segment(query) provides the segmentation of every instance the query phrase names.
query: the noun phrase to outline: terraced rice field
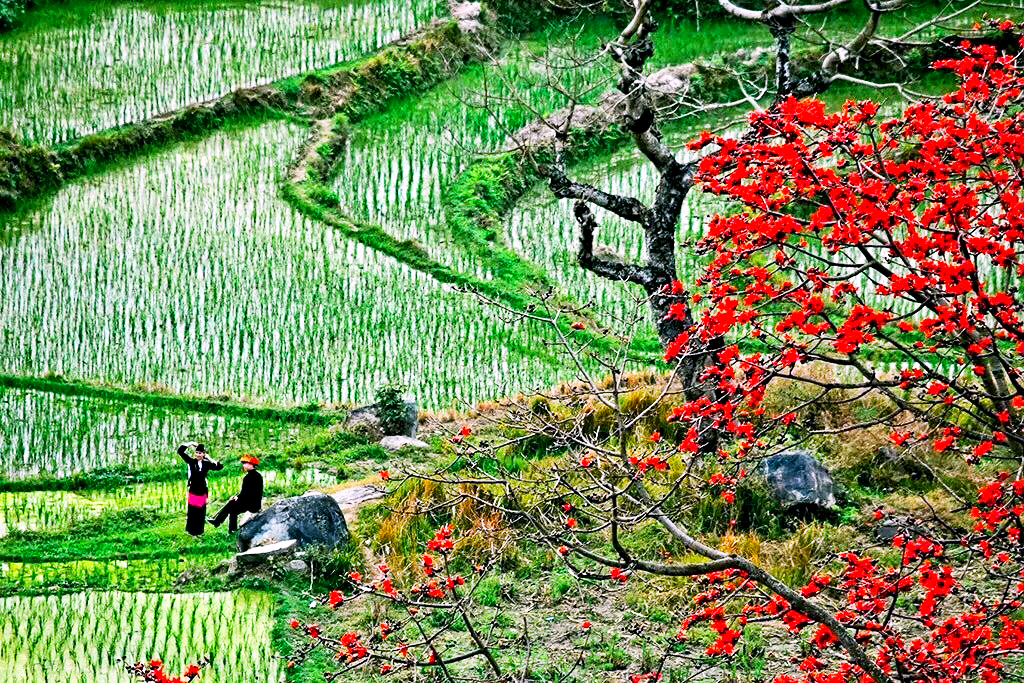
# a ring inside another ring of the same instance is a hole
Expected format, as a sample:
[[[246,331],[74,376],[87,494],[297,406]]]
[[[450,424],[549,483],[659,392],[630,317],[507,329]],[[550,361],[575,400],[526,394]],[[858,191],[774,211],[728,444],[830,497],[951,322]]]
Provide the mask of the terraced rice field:
[[[298,214],[279,198],[277,180],[304,131],[284,121],[245,130],[219,133],[198,144],[180,146],[139,163],[66,187],[43,209],[0,220],[8,244],[0,252],[0,363],[14,374],[50,374],[128,384],[157,384],[177,391],[228,394],[288,403],[367,401],[387,381],[404,381],[427,407],[449,405],[456,397],[472,401],[553,382],[559,377],[545,353],[543,330],[508,325],[492,310],[430,278]]]
[[[92,683],[122,683],[125,679],[120,659],[149,661],[152,657],[162,658],[172,672],[180,672],[191,661],[209,653],[214,660],[209,670],[203,673],[203,680],[212,683],[275,683],[283,679],[283,664],[273,656],[270,640],[274,605],[272,595],[243,591],[228,593],[204,593],[180,594],[99,592],[0,598],[0,683],[64,683],[70,681],[88,681]]]
[[[44,475],[60,477],[97,468],[121,465],[138,468],[169,463],[179,442],[191,440],[203,441],[216,458],[236,457],[241,452],[296,440],[313,429],[307,426],[180,411],[144,404],[82,396],[68,396],[39,391],[0,388],[0,455],[0,478],[13,479]]]
[[[86,3],[56,4],[31,14],[25,26],[0,38],[0,123],[37,142],[56,142],[130,122],[224,94],[236,88],[267,83],[275,79],[363,56],[428,22],[442,6],[438,0],[334,0],[255,2],[223,0],[211,2],[158,0],[144,3],[95,0]]]
[[[552,112],[567,105],[561,96],[539,85],[548,77],[544,63],[564,64],[566,54],[545,54],[538,45],[526,43],[511,47],[495,66],[473,67],[426,94],[400,102],[387,111],[359,123],[349,136],[334,187],[345,210],[354,218],[384,227],[391,236],[417,241],[433,259],[459,270],[488,280],[492,273],[476,258],[459,249],[448,231],[442,201],[447,186],[480,154],[507,148],[510,134],[533,119],[528,111]],[[564,77],[566,89],[584,92],[589,100],[609,86],[609,72],[603,65],[593,65]],[[521,84],[512,90],[508,83]]]

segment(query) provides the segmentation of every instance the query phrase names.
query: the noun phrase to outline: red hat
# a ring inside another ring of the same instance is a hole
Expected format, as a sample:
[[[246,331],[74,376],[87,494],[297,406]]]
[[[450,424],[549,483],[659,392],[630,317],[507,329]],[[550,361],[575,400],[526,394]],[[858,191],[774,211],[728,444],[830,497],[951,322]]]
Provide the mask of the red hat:
[[[240,461],[245,463],[249,463],[255,466],[259,464],[259,459],[252,455],[246,454],[241,457]]]

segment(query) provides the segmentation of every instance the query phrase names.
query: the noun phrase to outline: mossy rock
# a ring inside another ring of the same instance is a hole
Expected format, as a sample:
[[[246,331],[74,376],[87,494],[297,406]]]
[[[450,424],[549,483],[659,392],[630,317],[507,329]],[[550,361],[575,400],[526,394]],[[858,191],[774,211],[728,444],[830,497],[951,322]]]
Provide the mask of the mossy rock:
[[[63,180],[57,158],[52,150],[40,146],[23,143],[18,136],[8,130],[0,128],[0,209],[11,209],[24,198],[36,196],[60,186]]]

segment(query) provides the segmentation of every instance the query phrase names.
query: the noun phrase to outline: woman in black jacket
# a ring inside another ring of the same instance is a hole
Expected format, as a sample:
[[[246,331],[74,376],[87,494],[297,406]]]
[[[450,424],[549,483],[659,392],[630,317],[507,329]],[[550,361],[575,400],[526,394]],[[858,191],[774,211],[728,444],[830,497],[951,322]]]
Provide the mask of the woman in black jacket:
[[[224,465],[208,458],[203,444],[192,442],[180,445],[177,453],[188,466],[188,495],[185,531],[194,537],[202,534],[204,530],[207,501],[209,490],[207,482],[207,475],[210,470],[222,470]],[[194,457],[187,454],[190,446],[194,447]]]
[[[239,493],[229,499],[216,516],[207,520],[213,527],[218,527],[229,516],[229,532],[233,533],[237,530],[238,516],[244,512],[258,513],[262,507],[263,487],[263,477],[256,469],[259,464],[259,459],[254,456],[246,454],[241,459],[242,467],[245,472]]]

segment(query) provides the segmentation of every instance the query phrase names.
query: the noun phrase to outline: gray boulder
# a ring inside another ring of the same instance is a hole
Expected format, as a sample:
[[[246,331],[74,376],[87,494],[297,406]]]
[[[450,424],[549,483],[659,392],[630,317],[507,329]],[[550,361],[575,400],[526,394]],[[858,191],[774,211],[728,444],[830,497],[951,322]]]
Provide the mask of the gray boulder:
[[[322,546],[330,548],[348,543],[350,536],[346,523],[338,504],[332,497],[318,492],[314,492],[301,496],[293,497],[282,500],[256,515],[238,529],[237,546],[240,554],[254,548],[293,540],[297,542],[296,548],[310,546]]]
[[[828,470],[808,451],[789,451],[767,458],[760,462],[754,473],[767,484],[768,493],[785,507],[790,508],[797,506],[830,510],[836,506],[835,484]]]
[[[309,571],[309,566],[303,559],[294,559],[285,564],[285,570],[296,573],[305,573]]]
[[[351,412],[345,424],[347,430],[362,434],[378,442],[383,436],[392,436],[383,434],[380,425],[380,420],[377,413],[379,406],[376,403],[356,408]],[[418,430],[419,412],[418,405],[415,400],[405,400],[405,417],[399,434],[393,435],[415,438]],[[381,435],[375,438],[376,433]]]

